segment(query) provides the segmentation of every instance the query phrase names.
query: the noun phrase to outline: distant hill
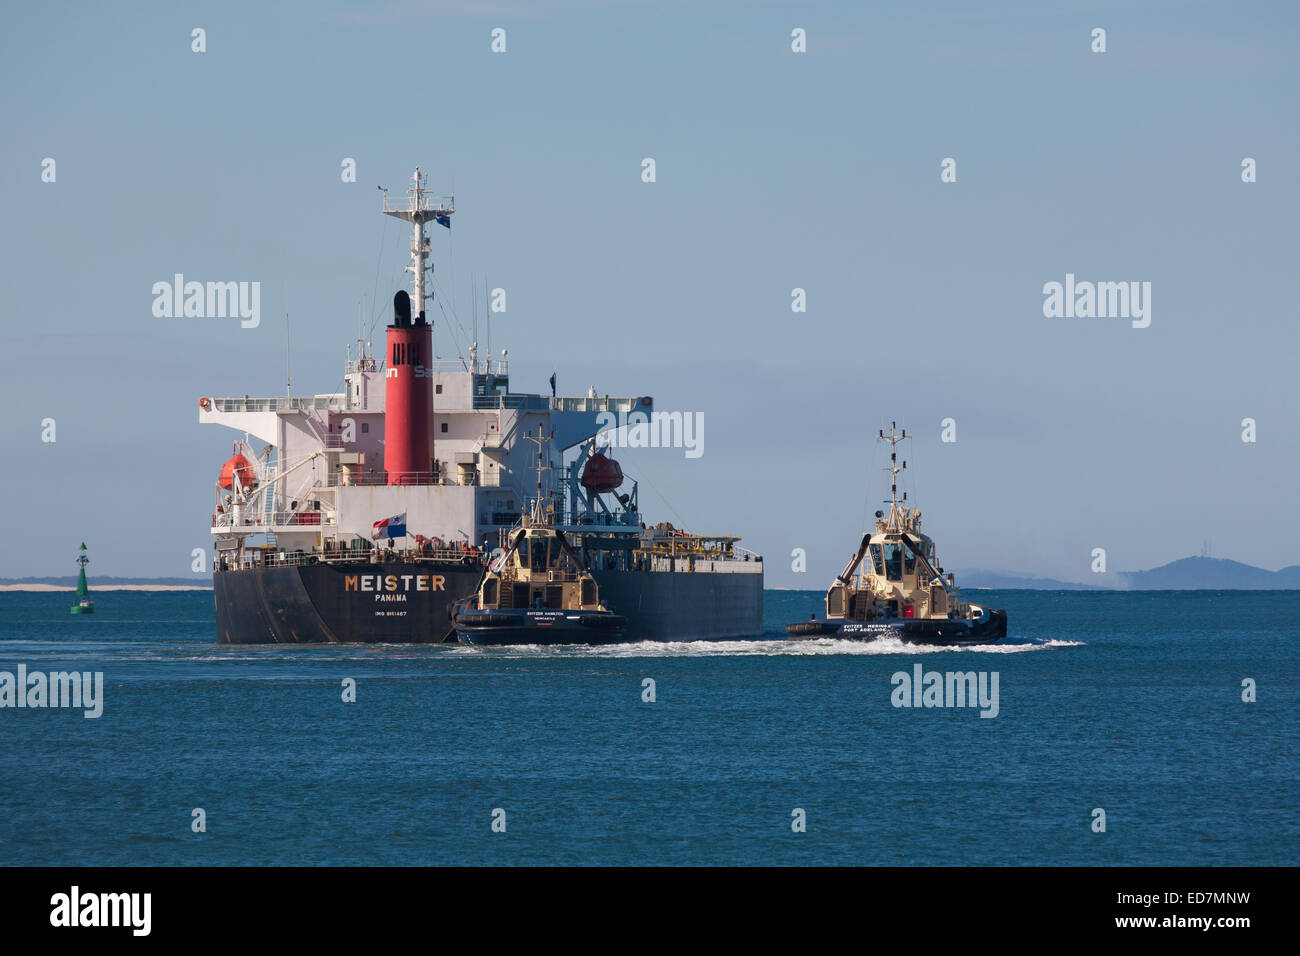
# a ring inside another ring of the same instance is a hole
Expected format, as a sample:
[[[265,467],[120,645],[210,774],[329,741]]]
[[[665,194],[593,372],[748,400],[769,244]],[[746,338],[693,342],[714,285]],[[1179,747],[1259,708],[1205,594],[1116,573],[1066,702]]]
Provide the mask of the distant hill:
[[[1276,589],[1281,590],[1300,589],[1300,565],[1290,566],[1277,571],[1271,571],[1227,559],[1203,557],[1186,557],[1150,570],[1118,573],[1124,588],[1141,590],[1174,589],[1188,590],[1199,589]]]
[[[984,588],[998,590],[1017,589],[1040,590],[1104,590],[1105,586],[1064,581],[1048,578],[1022,576],[1001,572],[978,569],[958,569],[953,572],[957,586],[965,588]]]
[[[957,584],[966,588],[1046,590],[1104,590],[1118,588],[1129,590],[1300,590],[1300,565],[1293,565],[1275,572],[1227,559],[1202,557],[1186,557],[1153,569],[1096,576],[1101,579],[1097,585],[981,569],[958,569],[954,571]],[[156,586],[212,588],[211,574],[188,577],[124,577],[100,576],[87,578],[90,588]],[[74,587],[78,578],[70,576],[0,577],[0,586],[45,585],[60,587]]]
[[[1130,590],[1287,590],[1300,589],[1300,565],[1286,567],[1276,572],[1227,559],[1200,557],[1186,557],[1149,570],[1122,572],[1112,575],[1098,575],[1099,583],[1094,585],[978,569],[963,569],[955,572],[958,585],[970,588],[1050,590],[1095,590],[1116,588]]]

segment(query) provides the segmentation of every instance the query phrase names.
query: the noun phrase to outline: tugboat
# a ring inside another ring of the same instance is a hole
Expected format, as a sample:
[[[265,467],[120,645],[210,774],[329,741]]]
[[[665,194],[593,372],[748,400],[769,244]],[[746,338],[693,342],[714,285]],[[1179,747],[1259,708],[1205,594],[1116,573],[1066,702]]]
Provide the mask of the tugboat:
[[[472,645],[563,644],[594,644],[619,642],[622,638],[628,619],[615,613],[600,599],[598,585],[577,551],[554,525],[553,505],[544,505],[542,495],[543,447],[546,441],[539,431],[538,436],[524,436],[539,446],[537,496],[532,503],[531,513],[525,511],[518,526],[509,532],[505,548],[489,565],[475,593],[453,605],[450,616],[459,642]]]
[[[87,549],[83,541],[80,546],[77,562],[80,567],[78,583],[74,597],[76,602],[71,606],[70,613],[75,614],[89,614],[94,612],[94,602],[89,596],[85,570],[85,566],[89,560],[85,553]]]
[[[960,601],[953,576],[937,565],[933,540],[920,531],[921,511],[906,505],[907,493],[898,498],[897,477],[907,466],[898,462],[896,444],[908,437],[905,429],[898,433],[894,422],[888,435],[880,430],[877,439],[890,442],[891,499],[888,515],[877,509],[875,531],[864,534],[857,552],[826,593],[826,620],[811,620],[787,625],[786,632],[794,639],[834,638],[864,640],[892,637],[912,643],[936,645],[985,644],[1007,636],[1007,612]]]

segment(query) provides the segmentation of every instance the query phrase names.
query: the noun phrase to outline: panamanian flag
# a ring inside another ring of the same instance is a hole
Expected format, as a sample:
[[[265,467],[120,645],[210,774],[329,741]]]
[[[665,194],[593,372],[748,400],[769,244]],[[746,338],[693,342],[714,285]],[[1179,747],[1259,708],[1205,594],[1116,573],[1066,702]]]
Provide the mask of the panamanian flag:
[[[403,537],[407,535],[406,520],[406,512],[402,514],[380,520],[373,524],[372,539],[391,538]]]

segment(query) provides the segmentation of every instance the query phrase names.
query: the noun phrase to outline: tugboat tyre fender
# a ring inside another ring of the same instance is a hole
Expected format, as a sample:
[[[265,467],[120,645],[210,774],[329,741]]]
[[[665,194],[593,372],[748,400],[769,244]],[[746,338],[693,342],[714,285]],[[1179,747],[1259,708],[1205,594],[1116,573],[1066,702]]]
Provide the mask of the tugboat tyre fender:
[[[827,633],[829,630],[826,622],[812,620],[810,621],[801,621],[786,625],[786,633],[794,635],[807,635]]]
[[[474,626],[483,627],[514,626],[518,626],[520,623],[519,619],[510,615],[489,613],[476,616],[473,622]]]

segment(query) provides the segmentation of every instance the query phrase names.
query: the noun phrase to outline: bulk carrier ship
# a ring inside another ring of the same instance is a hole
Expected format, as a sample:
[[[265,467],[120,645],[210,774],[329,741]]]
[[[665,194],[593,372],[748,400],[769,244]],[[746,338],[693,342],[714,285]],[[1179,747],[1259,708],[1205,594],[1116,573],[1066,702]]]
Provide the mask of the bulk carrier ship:
[[[569,398],[511,391],[506,357],[480,359],[476,343],[458,361],[435,360],[425,291],[431,245],[423,230],[429,220],[449,227],[455,201],[429,194],[418,168],[404,200],[384,198],[382,213],[410,222],[412,293],[398,292],[382,360],[361,340],[346,361],[343,392],[299,397],[200,397],[198,421],[242,432],[217,481],[210,527],[215,539],[214,588],[218,640],[223,643],[393,642],[430,643],[456,639],[449,610],[477,590],[488,561],[529,506],[524,494],[537,461],[529,436],[545,435],[550,451],[538,472],[561,477],[538,492],[549,521],[572,544],[596,581],[603,602],[626,619],[624,641],[754,637],[762,632],[763,559],[739,546],[739,537],[690,535],[665,523],[648,528],[640,512],[637,483],[628,485],[617,462],[601,453],[598,440],[613,416],[632,425],[651,421],[655,405],[649,396]]]

